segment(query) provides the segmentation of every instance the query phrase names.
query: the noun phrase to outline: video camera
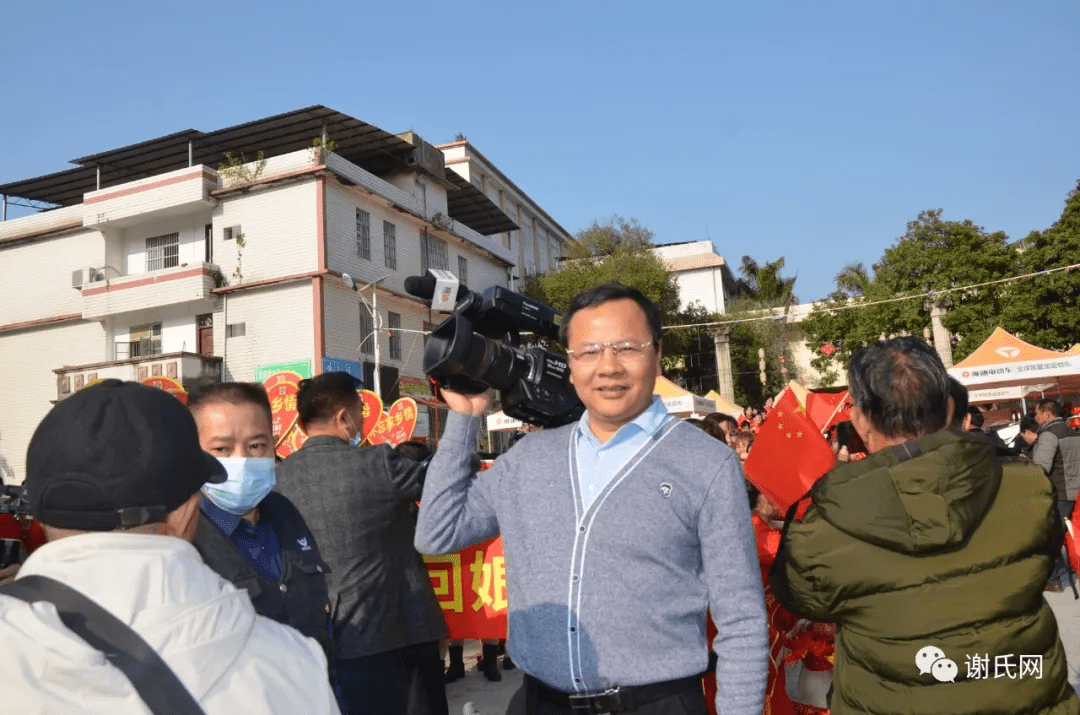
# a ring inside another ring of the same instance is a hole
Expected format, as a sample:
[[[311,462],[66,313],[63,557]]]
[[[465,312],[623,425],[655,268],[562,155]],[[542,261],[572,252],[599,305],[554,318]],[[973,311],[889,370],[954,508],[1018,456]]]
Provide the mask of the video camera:
[[[0,568],[6,568],[11,565],[20,563],[25,560],[27,549],[22,540],[23,533],[22,518],[29,516],[29,507],[26,497],[25,489],[21,486],[7,485],[0,485]]]
[[[478,394],[489,388],[499,390],[504,412],[509,416],[542,427],[565,425],[579,418],[584,409],[569,381],[569,369],[566,358],[536,346],[520,347],[520,334],[526,332],[557,340],[560,314],[549,306],[499,286],[492,287],[480,295],[459,284],[452,315],[429,334],[423,361],[424,372],[442,387],[464,394]],[[424,276],[412,276],[405,279],[405,291],[430,303],[438,291],[445,303],[447,286],[457,284],[452,275],[445,272],[430,272]]]
[[[0,485],[0,514],[11,514],[17,516],[30,516],[29,504],[27,500],[25,487],[13,485]]]

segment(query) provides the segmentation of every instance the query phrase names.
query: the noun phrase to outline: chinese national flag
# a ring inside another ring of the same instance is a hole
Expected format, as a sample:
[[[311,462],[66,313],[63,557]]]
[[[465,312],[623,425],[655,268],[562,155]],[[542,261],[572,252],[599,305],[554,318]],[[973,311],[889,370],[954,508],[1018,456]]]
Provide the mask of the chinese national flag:
[[[848,391],[838,393],[818,392],[809,392],[806,399],[807,411],[812,421],[823,431],[840,422],[850,419],[850,410],[851,402]]]
[[[803,497],[816,480],[834,466],[835,458],[831,449],[792,391],[786,389],[759,429],[743,469],[748,480],[778,506],[784,513],[794,503]]]

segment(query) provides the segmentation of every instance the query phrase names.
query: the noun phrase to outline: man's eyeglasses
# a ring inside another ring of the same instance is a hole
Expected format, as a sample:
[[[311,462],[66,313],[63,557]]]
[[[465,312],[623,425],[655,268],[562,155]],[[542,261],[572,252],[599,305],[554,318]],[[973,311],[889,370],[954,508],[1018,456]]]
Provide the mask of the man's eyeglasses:
[[[625,340],[617,342],[612,342],[585,344],[574,350],[569,349],[565,352],[582,364],[590,364],[598,362],[607,347],[611,349],[616,360],[627,363],[640,361],[644,359],[646,350],[653,345],[653,341],[645,342],[640,342],[632,340]]]

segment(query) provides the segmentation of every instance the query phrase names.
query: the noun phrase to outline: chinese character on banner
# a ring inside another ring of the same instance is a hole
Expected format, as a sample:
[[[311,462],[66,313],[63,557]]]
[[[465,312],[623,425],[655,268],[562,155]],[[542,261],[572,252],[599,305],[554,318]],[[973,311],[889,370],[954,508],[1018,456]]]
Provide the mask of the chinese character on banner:
[[[398,400],[393,404],[388,412],[381,414],[378,422],[370,432],[366,434],[367,443],[374,444],[388,443],[395,446],[410,439],[416,426],[417,412],[416,403],[410,398],[406,397]]]
[[[504,556],[493,557],[490,561],[485,560],[485,556],[482,552],[476,551],[474,563],[470,567],[472,574],[472,589],[478,595],[472,606],[473,610],[477,611],[486,606],[497,612],[506,610],[506,599],[505,566]]]
[[[302,376],[294,371],[281,371],[268,376],[263,384],[270,399],[272,415],[272,423],[276,452],[283,459],[299,449],[306,440],[306,436],[298,424],[297,402],[298,386]]]
[[[505,638],[507,629],[507,613],[505,564],[501,538],[495,538],[446,556],[424,556],[434,589],[441,606],[451,638],[460,639]]]
[[[427,567],[434,591],[442,609],[452,611],[459,614],[463,612],[462,574],[461,559],[461,554],[455,553],[442,556],[425,556],[424,560]]]

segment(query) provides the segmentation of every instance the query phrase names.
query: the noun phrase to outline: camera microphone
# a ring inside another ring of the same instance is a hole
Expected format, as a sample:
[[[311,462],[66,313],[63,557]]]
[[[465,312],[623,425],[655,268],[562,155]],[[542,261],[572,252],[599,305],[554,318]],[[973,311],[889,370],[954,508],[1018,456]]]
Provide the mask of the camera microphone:
[[[430,274],[426,274],[422,276],[410,276],[405,278],[404,285],[405,290],[411,295],[430,302],[434,296],[437,282],[434,276]],[[454,301],[459,301],[471,292],[464,284],[460,284]]]

